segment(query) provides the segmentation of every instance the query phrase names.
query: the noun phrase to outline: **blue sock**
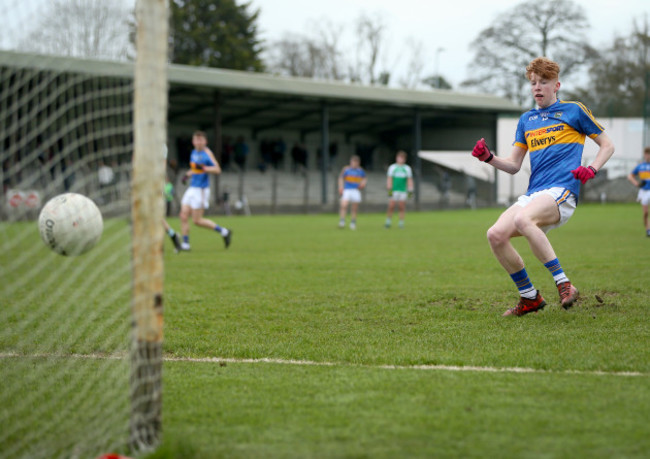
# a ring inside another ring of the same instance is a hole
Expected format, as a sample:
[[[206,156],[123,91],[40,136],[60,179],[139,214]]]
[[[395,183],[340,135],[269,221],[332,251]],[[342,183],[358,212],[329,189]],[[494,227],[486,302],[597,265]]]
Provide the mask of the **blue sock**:
[[[568,277],[565,274],[557,258],[548,262],[543,265],[549,270],[550,274],[551,273],[556,284],[569,281]]]
[[[189,235],[183,235],[182,240],[183,238],[183,242],[188,243],[189,243]]]
[[[219,232],[221,235],[225,237],[229,232],[229,230],[224,227],[218,226],[220,225],[216,225],[214,228],[215,233],[216,232]]]
[[[526,298],[533,299],[537,296],[537,292],[530,280],[526,271],[525,268],[520,271],[509,275],[515,283],[518,289],[521,296]]]

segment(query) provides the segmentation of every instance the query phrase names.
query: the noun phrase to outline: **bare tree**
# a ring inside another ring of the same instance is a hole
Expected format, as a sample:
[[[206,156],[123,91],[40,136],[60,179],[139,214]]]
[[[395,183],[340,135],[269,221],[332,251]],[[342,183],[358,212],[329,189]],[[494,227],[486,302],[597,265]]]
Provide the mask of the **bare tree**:
[[[567,98],[583,101],[598,117],[639,117],[650,118],[650,23],[646,15],[643,19],[637,18],[633,21],[632,31],[629,35],[616,37],[610,47],[602,50],[599,58],[595,59],[589,70],[589,80],[587,89],[579,89],[567,92]]]
[[[386,30],[386,26],[380,16],[371,17],[367,15],[363,14],[357,19],[356,26],[357,45],[356,50],[356,58],[353,66],[350,70],[350,80],[373,84],[387,84],[388,80],[389,74],[386,70],[378,71],[377,67],[380,56],[384,50],[383,45]]]
[[[130,51],[129,34],[129,23],[132,13],[121,0],[53,0],[46,8],[33,30],[19,45],[19,50],[67,56],[106,59],[126,59]]]
[[[343,61],[343,55],[339,48],[339,38],[341,34],[341,27],[337,27],[330,23],[326,23],[323,25],[314,27],[315,33],[313,37],[294,34],[285,34],[282,39],[274,42],[267,48],[266,55],[267,67],[272,72],[286,75],[333,80],[343,80],[346,76],[341,70],[341,65]]]
[[[524,68],[534,58],[540,56],[550,57],[560,64],[563,78],[569,75],[588,63],[597,56],[597,51],[588,45],[585,33],[589,26],[584,10],[571,0],[552,0],[545,2],[530,0],[518,5],[498,17],[492,25],[481,31],[471,45],[475,52],[475,58],[469,66],[472,77],[461,84],[466,87],[473,87],[485,92],[500,94],[522,105],[530,99]]]
[[[402,88],[411,89],[415,89],[423,80],[423,73],[426,61],[424,57],[424,47],[421,41],[418,41],[410,37],[407,41],[407,46],[410,51],[410,58],[407,67],[407,73],[399,79],[399,84]]]

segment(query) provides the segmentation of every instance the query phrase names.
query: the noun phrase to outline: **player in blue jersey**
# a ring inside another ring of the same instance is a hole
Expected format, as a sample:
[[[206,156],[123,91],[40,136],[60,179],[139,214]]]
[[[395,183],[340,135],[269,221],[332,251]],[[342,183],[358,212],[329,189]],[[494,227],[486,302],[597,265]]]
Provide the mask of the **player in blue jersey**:
[[[222,236],[226,249],[230,245],[232,233],[229,229],[220,226],[204,217],[204,212],[209,206],[210,189],[209,174],[221,174],[221,169],[212,152],[207,145],[207,135],[200,130],[193,133],[192,142],[194,148],[190,156],[190,169],[186,175],[189,179],[190,183],[182,198],[180,215],[182,239],[181,250],[190,250],[189,235],[189,216],[195,225],[218,232]]]
[[[360,167],[360,157],[354,154],[350,159],[349,165],[343,167],[338,179],[338,185],[340,198],[339,228],[344,228],[348,206],[350,207],[350,222],[349,226],[352,230],[356,229],[356,222],[359,203],[361,202],[361,191],[366,187],[367,179],[364,169]]]
[[[648,210],[650,203],[650,147],[646,147],[644,150],[644,161],[636,166],[628,176],[628,180],[635,186],[639,188],[637,197],[637,201],[641,203],[643,211],[643,222],[647,237],[650,237],[650,228],[648,218]]]
[[[511,243],[513,237],[522,236],[527,239],[533,253],[552,275],[558,290],[563,309],[569,309],[577,299],[579,294],[566,275],[545,233],[567,222],[576,208],[580,185],[593,178],[614,153],[614,145],[588,109],[580,103],[558,100],[557,93],[560,87],[559,77],[560,65],[547,58],[541,57],[533,60],[525,70],[537,106],[520,117],[513,146],[509,156],[498,157],[489,151],[484,139],[479,140],[473,150],[472,155],[502,171],[513,174],[520,170],[525,154],[529,154],[531,165],[531,174],[527,192],[502,214],[487,233],[489,244],[496,258],[511,277],[520,292],[520,300],[516,306],[507,310],[503,315],[519,316],[542,309],[546,304],[540,293],[533,285],[526,271],[523,260]],[[594,161],[586,167],[581,165],[584,143],[587,136],[598,145],[599,149]]]

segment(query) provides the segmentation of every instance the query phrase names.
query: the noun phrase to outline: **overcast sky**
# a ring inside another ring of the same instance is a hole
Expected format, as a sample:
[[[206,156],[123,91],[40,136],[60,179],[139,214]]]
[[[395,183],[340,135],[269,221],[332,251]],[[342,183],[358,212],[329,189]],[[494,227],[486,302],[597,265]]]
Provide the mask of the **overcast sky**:
[[[351,43],[355,21],[363,13],[372,17],[379,16],[386,26],[390,53],[386,64],[399,68],[407,67],[409,54],[406,48],[409,38],[422,43],[426,60],[423,77],[436,73],[436,60],[441,73],[455,88],[468,77],[467,67],[473,55],[468,45],[478,36],[478,32],[492,23],[502,13],[523,2],[523,0],[322,0],[315,1],[295,0],[251,0],[251,11],[260,8],[258,24],[261,37],[268,41],[279,39],[288,32],[311,36],[316,25],[328,21],[333,24],[344,26],[341,43]],[[631,32],[634,19],[643,20],[644,14],[650,22],[650,0],[575,0],[578,4],[584,7],[591,27],[590,34],[591,45],[595,47],[608,46],[615,34],[627,35]]]
[[[248,1],[252,4],[249,12],[259,8],[258,30],[261,38],[265,40],[267,46],[287,33],[301,34],[313,37],[319,24],[329,23],[343,28],[340,41],[341,48],[351,50],[354,36],[354,24],[361,14],[381,18],[386,27],[386,53],[380,63],[381,67],[393,70],[392,85],[396,85],[402,72],[408,66],[411,55],[408,44],[414,41],[422,44],[422,53],[424,64],[422,77],[435,74],[437,66],[441,75],[457,89],[461,81],[469,77],[467,67],[474,55],[468,45],[477,37],[480,30],[494,23],[496,18],[525,0],[241,0],[235,0],[239,4]],[[650,0],[573,0],[584,7],[591,27],[590,36],[591,45],[595,47],[609,46],[615,34],[627,36],[631,32],[634,18],[641,24],[645,17],[650,23]],[[33,24],[49,0],[0,0],[0,46],[5,45],[24,32],[29,24]],[[135,4],[135,0],[110,0],[127,6]],[[570,82],[563,81],[565,88],[570,87]]]

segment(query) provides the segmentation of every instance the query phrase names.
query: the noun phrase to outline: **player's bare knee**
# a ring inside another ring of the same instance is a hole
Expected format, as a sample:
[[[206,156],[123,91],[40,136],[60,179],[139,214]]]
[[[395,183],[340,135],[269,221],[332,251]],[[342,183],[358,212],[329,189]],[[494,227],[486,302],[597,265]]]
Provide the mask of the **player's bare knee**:
[[[527,228],[533,223],[530,218],[526,217],[523,213],[519,212],[514,218],[513,223],[516,229],[520,234],[524,234]]]
[[[495,226],[491,226],[487,231],[486,235],[489,243],[492,247],[500,245],[507,241],[508,239],[505,233]]]

